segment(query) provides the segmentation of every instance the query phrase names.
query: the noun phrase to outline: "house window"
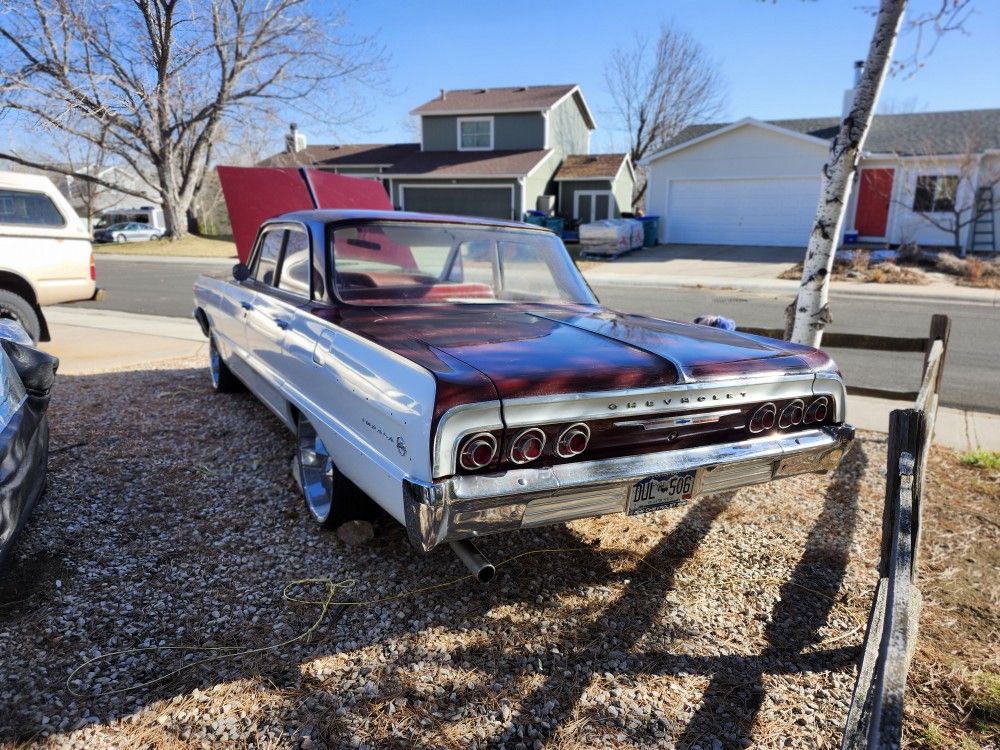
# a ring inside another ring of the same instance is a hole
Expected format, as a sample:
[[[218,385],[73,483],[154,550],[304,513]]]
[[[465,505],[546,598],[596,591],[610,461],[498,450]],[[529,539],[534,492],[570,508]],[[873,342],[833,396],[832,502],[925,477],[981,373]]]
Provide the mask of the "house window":
[[[923,213],[944,212],[953,211],[959,180],[958,176],[951,175],[945,176],[937,176],[923,175],[918,177],[914,196],[913,211]]]
[[[493,118],[458,118],[458,150],[493,150]]]

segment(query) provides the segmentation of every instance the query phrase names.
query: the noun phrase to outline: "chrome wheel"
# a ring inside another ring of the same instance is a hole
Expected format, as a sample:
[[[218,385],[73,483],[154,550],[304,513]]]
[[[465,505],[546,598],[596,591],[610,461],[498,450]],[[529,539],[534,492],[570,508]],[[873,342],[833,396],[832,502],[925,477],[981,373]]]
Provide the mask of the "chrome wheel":
[[[333,461],[323,442],[307,419],[300,417],[297,432],[298,443],[297,464],[303,492],[310,512],[319,523],[325,523],[330,517],[333,504],[333,491],[336,469]]]

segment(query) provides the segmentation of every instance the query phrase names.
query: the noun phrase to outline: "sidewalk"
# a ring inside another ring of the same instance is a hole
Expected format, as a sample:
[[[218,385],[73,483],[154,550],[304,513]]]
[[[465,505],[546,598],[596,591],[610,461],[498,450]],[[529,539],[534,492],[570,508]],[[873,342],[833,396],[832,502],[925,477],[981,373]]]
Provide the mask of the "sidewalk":
[[[49,307],[45,312],[49,324],[52,340],[41,345],[42,349],[60,358],[59,375],[86,374],[120,368],[135,367],[160,360],[191,356],[204,356],[207,364],[208,349],[207,342],[194,319],[173,318],[78,308]]]
[[[793,249],[765,248],[751,260],[740,261],[732,252],[722,253],[713,247],[705,246],[695,253],[663,246],[638,251],[615,261],[583,261],[583,274],[589,283],[609,285],[754,290],[792,296],[798,288],[799,281],[776,278],[780,273],[800,259],[801,251]],[[935,282],[925,285],[882,284],[835,281],[831,283],[831,293],[836,295],[917,299],[930,302],[936,301],[963,302],[1000,306],[1000,290],[957,286],[942,282]]]
[[[43,349],[61,358],[59,374],[82,374],[129,366],[133,367],[165,359],[189,356],[203,356],[207,362],[207,342],[196,322],[192,319],[166,317],[77,308],[46,308],[53,340],[42,345]],[[935,443],[963,452],[981,448],[1000,451],[1000,415],[943,407],[938,410]],[[849,399],[847,419],[859,429],[886,432],[888,424],[889,412],[893,409],[910,407],[909,403],[854,396]]]
[[[1000,452],[1000,415],[939,406],[937,414],[934,435],[934,443],[963,453],[981,448]],[[887,432],[890,410],[912,408],[911,402],[899,402],[860,396],[849,396],[848,401],[847,421],[860,430]]]

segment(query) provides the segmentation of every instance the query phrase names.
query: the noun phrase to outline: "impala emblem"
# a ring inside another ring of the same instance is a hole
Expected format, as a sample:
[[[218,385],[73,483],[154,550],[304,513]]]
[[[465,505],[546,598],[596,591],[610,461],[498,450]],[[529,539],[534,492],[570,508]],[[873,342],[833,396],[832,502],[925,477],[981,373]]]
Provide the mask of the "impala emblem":
[[[406,456],[407,452],[407,447],[403,438],[398,436],[396,442],[396,447],[398,451],[401,456]]]

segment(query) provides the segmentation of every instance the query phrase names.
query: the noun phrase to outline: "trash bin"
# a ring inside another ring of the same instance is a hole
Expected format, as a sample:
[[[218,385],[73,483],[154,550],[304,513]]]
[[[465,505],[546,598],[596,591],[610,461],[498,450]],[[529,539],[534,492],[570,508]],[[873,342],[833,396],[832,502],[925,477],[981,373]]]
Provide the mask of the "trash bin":
[[[558,235],[561,236],[564,228],[564,219],[561,217],[549,217],[544,220],[544,226]]]
[[[651,247],[656,245],[658,240],[658,216],[645,216],[636,218],[643,223],[644,235],[643,247]]]

